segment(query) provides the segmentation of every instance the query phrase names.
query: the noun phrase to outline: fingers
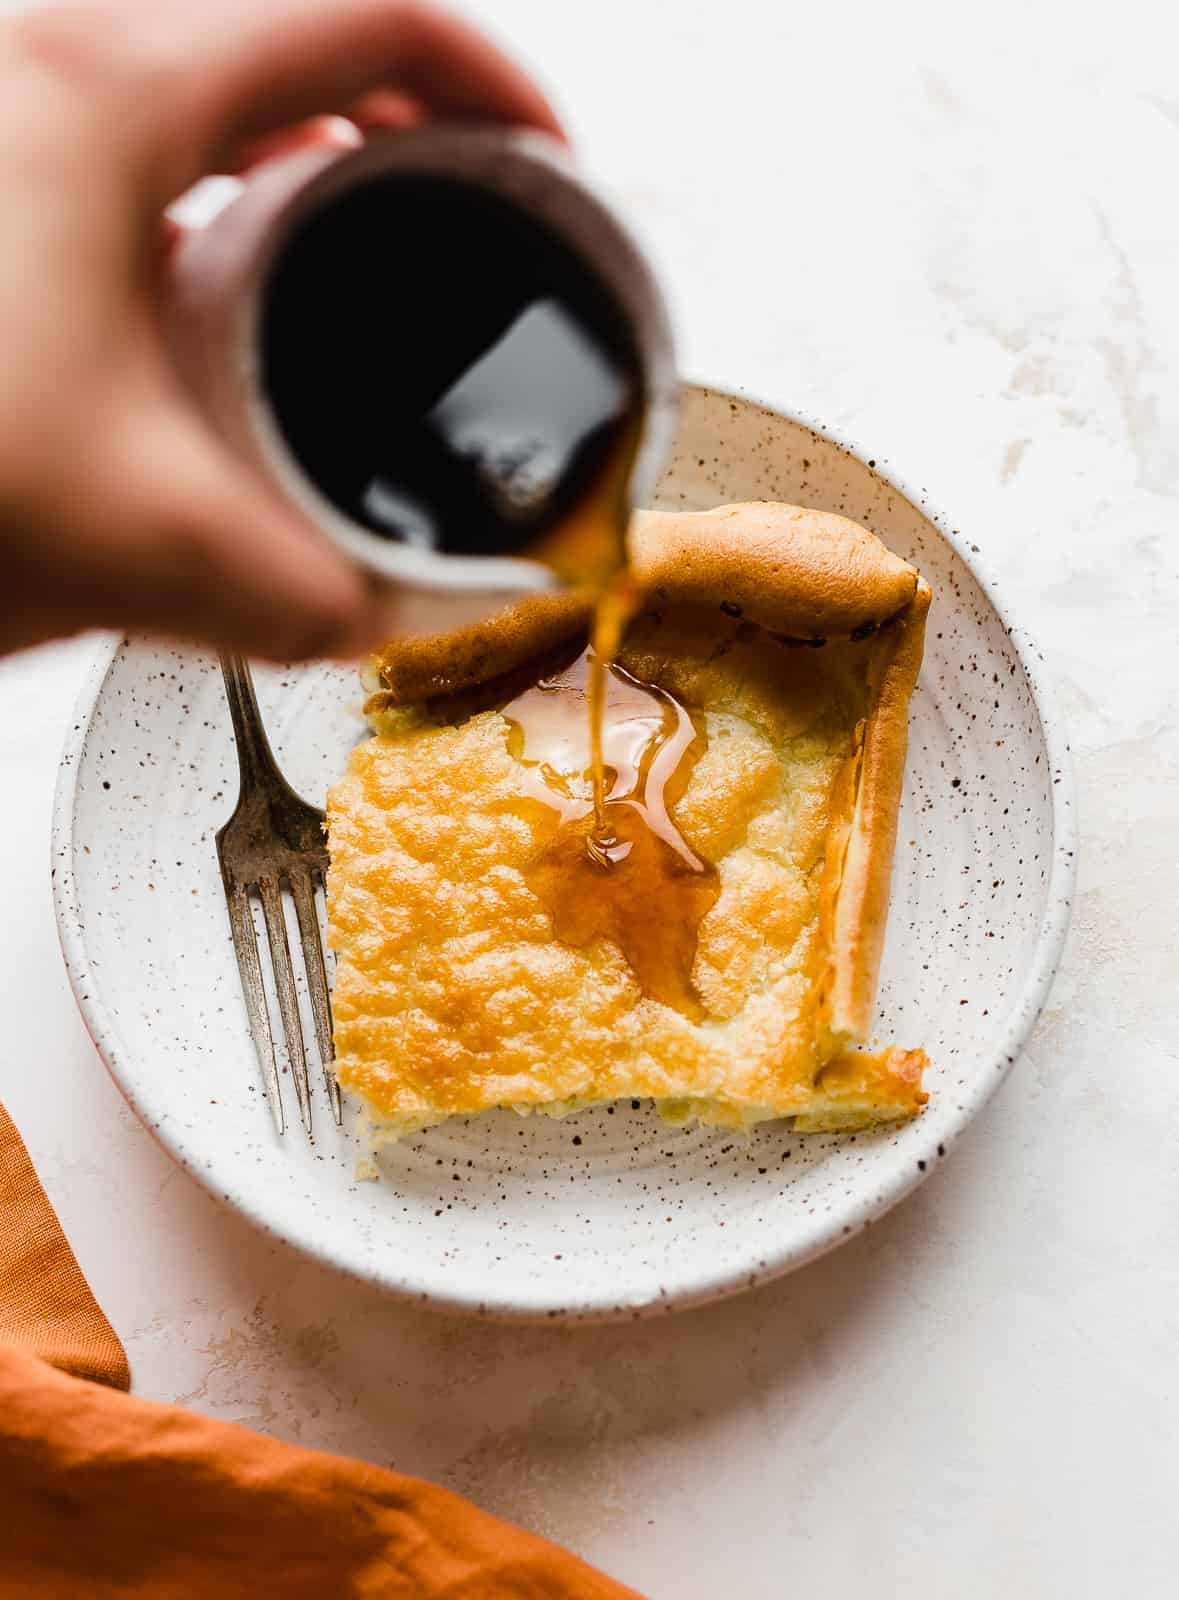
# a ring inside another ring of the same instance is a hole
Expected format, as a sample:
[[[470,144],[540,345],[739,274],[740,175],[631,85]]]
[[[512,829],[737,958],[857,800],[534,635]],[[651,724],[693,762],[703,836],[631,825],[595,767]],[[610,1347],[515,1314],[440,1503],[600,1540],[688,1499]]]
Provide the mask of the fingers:
[[[405,131],[421,124],[427,117],[426,109],[420,101],[400,91],[379,89],[369,92],[349,108],[348,117],[363,133],[382,131]]]
[[[233,175],[243,175],[261,163],[315,146],[330,146],[342,151],[359,147],[368,133],[406,131],[420,125],[426,118],[425,108],[410,96],[394,90],[373,90],[347,108],[347,115],[322,114],[245,142],[226,162],[226,173]]]
[[[112,113],[103,119],[109,138],[125,139],[139,175],[152,186],[152,203],[165,204],[208,172],[220,170],[245,143],[319,115],[343,112],[375,90],[394,90],[431,114],[528,125],[562,136],[556,116],[540,89],[487,38],[463,22],[429,6],[386,0],[202,0],[199,5],[152,5],[149,0],[92,0],[30,14],[21,31],[28,47],[69,81],[81,85],[89,102],[102,99]]]
[[[280,660],[355,655],[379,642],[388,608],[369,580],[312,529],[275,500],[183,411],[160,408],[138,414],[105,436],[102,464],[84,468],[89,526],[75,524],[75,545],[61,565],[69,581],[57,591],[53,632],[71,631],[80,625],[142,628]],[[51,574],[33,574],[29,587],[42,592]]]
[[[556,115],[537,86],[487,38],[465,23],[431,7],[383,0],[267,0],[245,9],[235,0],[215,0],[201,9],[201,40],[208,74],[205,83],[214,139],[268,130],[321,111],[342,109],[373,89],[397,88],[433,112],[535,126],[561,136]]]
[[[135,600],[145,624],[278,659],[350,654],[374,643],[380,632],[381,607],[366,578],[324,539],[276,501],[196,425],[179,415],[154,423],[150,445],[152,468],[133,519]],[[127,612],[125,593],[119,607]]]
[[[245,143],[226,163],[226,172],[234,175],[243,174],[258,164],[314,146],[329,146],[341,150],[353,149],[363,143],[363,135],[355,121],[338,115],[320,115]]]

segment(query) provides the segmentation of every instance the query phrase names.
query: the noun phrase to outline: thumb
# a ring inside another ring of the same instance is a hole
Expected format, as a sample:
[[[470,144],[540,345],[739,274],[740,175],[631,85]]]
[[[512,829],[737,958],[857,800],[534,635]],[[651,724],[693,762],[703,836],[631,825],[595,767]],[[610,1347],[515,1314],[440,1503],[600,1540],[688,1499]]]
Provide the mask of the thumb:
[[[130,459],[107,477],[106,492],[95,497],[107,528],[120,527],[119,539],[97,555],[89,579],[89,610],[109,625],[142,627],[281,660],[356,653],[379,642],[389,606],[372,579],[352,565],[314,528],[255,481],[193,417],[180,410],[155,413],[131,429]]]

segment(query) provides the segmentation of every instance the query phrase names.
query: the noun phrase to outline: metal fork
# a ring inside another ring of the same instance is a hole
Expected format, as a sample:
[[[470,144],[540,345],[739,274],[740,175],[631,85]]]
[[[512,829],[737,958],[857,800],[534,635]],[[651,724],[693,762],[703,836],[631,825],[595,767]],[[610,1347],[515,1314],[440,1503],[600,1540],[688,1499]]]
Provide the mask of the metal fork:
[[[238,802],[229,820],[215,837],[249,1024],[277,1132],[285,1131],[276,1047],[270,1021],[251,898],[261,903],[281,1022],[303,1127],[312,1134],[309,1071],[282,898],[284,888],[290,893],[296,913],[311,1008],[329,1102],[336,1124],[342,1120],[340,1091],[332,1070],[332,1017],[323,946],[315,901],[316,886],[324,883],[328,864],[323,813],[299,798],[280,773],[263,727],[249,667],[241,656],[224,652],[220,658],[237,749],[240,779]]]

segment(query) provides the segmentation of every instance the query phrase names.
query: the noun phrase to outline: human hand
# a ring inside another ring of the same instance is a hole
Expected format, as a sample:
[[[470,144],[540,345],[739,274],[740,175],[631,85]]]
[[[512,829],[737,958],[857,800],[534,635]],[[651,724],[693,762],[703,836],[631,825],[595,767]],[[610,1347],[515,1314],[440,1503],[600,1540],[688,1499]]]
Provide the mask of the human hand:
[[[382,0],[203,0],[178,6],[154,0],[94,0],[32,13],[0,25],[0,617],[0,650],[10,650],[92,626],[144,628],[281,659],[356,652],[378,640],[384,611],[368,579],[251,478],[210,431],[171,368],[162,332],[161,291],[172,232],[164,209],[204,175],[233,171],[341,127],[324,116],[350,116],[352,131],[401,126],[434,114],[529,124],[559,134],[553,113],[538,90],[486,40],[463,24],[425,6]]]

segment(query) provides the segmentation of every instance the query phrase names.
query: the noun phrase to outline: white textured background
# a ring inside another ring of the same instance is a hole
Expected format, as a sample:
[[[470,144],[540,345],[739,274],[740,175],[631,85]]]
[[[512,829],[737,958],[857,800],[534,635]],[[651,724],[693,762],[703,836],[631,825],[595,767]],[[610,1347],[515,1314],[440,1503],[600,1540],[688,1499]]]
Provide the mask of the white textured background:
[[[1179,985],[1179,662],[1179,40],[1165,5],[994,0],[986,7],[856,0],[809,9],[780,0],[499,1],[474,6],[550,85],[592,172],[628,206],[662,265],[680,320],[686,370],[835,423],[928,490],[990,558],[1013,614],[1038,631],[1070,721],[1082,803],[1081,891],[1064,971],[1025,1058],[944,1169],[887,1221],[810,1269],[742,1300],[636,1328],[576,1331],[491,1329],[415,1314],[304,1262],[221,1211],[157,1151],[110,1085],[77,1017],[58,956],[48,888],[48,812],[62,731],[91,647],[86,641],[0,664],[0,765],[5,785],[0,973],[5,1039],[0,1084],[86,1272],[130,1349],[138,1391],[439,1480],[567,1544],[660,1600],[911,1593],[954,1597],[1172,1595],[1178,1582],[1179,1380],[1179,1065],[1173,992]]]

